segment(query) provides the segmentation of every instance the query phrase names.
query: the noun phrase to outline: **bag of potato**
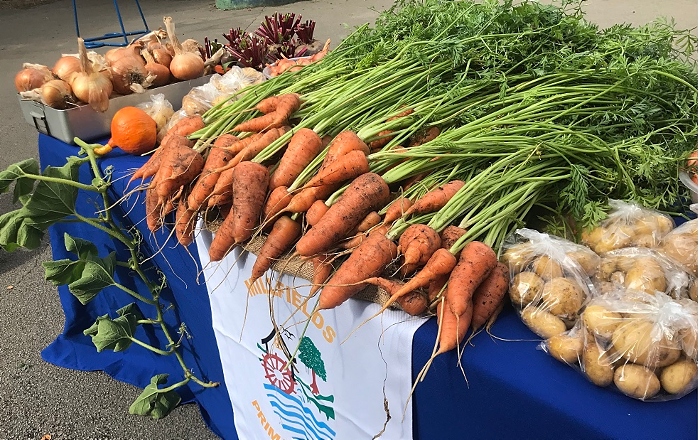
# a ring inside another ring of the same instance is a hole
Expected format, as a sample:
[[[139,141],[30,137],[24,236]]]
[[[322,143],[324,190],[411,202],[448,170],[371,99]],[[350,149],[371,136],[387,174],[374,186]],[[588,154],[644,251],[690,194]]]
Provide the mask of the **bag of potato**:
[[[511,280],[509,291],[511,302],[519,312],[522,320],[530,329],[542,338],[547,338],[572,328],[582,307],[594,293],[590,275],[595,273],[599,258],[595,253],[586,247],[561,238],[542,233],[529,229],[519,229],[504,243],[503,262],[509,266]]]
[[[665,293],[675,298],[689,298],[694,277],[690,275],[676,262],[653,249],[641,247],[629,247],[608,252],[601,255],[601,259],[594,280],[598,291],[605,293],[620,286],[625,288],[653,294],[657,292]]]
[[[692,275],[697,278],[698,274],[698,218],[683,223],[671,231],[662,239],[657,251],[663,255],[673,260],[679,264]]]
[[[613,386],[629,397],[645,401],[660,401],[677,399],[697,389],[697,303],[688,299],[677,300],[659,292],[652,295],[632,290],[619,289],[592,299],[583,312],[578,323],[570,332],[549,338],[541,344],[541,348],[559,360],[581,370],[591,382],[602,387]]]
[[[156,122],[157,134],[157,140],[159,144],[167,132],[168,123],[174,112],[172,104],[166,99],[163,93],[150,96],[150,101],[148,101],[138,104],[137,107],[145,111]]]
[[[599,254],[626,247],[656,247],[667,233],[673,229],[674,223],[671,217],[663,213],[642,207],[635,203],[611,199],[609,203],[610,211],[607,216],[598,226],[582,231],[581,241]]]

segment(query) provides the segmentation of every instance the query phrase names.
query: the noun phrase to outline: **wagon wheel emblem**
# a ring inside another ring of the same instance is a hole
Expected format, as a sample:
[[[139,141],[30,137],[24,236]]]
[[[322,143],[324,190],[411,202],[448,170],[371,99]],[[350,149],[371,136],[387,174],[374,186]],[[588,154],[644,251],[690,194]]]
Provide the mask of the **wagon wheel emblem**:
[[[262,359],[262,365],[265,371],[265,376],[271,384],[280,389],[287,394],[291,394],[294,390],[294,381],[292,369],[291,367],[284,368],[286,364],[284,360],[274,353],[266,353]]]

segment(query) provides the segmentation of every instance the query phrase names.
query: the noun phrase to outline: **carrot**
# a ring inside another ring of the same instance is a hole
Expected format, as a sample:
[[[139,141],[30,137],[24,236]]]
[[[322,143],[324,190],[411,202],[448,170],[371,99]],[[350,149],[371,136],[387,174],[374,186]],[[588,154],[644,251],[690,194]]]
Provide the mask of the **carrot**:
[[[439,234],[429,226],[421,224],[412,224],[400,235],[398,243],[398,248],[404,259],[404,264],[408,266],[425,264],[440,247],[441,242]]]
[[[333,265],[331,264],[332,258],[327,255],[320,255],[312,258],[313,269],[312,285],[310,291],[309,297],[313,296],[318,290],[322,288],[333,272]]]
[[[191,148],[194,144],[194,142],[181,135],[171,135],[168,139],[164,139],[160,146],[153,154],[146,163],[145,163],[137,170],[135,172],[130,179],[129,182],[139,178],[144,179],[155,175],[158,171],[161,165],[164,150],[172,148]]]
[[[453,225],[449,225],[444,229],[440,233],[441,243],[441,247],[449,250],[456,241],[467,232],[466,229]]]
[[[189,195],[188,200],[188,205],[192,207],[198,207],[203,204],[206,200],[214,191],[217,181],[221,174],[218,169],[223,167],[235,156],[235,151],[229,148],[233,143],[238,143],[239,139],[234,136],[228,134],[224,134],[217,139],[209,150],[204,166],[200,175],[196,180],[192,190]]]
[[[375,211],[371,211],[360,223],[356,229],[359,232],[365,232],[367,231],[381,222],[381,216]]]
[[[495,252],[487,245],[481,242],[473,241],[467,244],[462,250],[460,254],[459,261],[453,270],[449,279],[445,296],[447,302],[453,314],[460,316],[464,314],[467,308],[471,309],[473,295],[478,286],[488,277],[490,273],[496,266],[498,262]]]
[[[488,321],[498,308],[502,305],[509,286],[509,268],[504,264],[499,262],[484,281],[478,286],[474,293],[473,298],[474,306],[471,327],[474,332]]]
[[[266,147],[283,135],[289,130],[289,127],[284,126],[271,129],[263,134],[262,136],[257,139],[252,141],[233,158],[228,166],[232,167],[241,162],[252,160],[257,155]]]
[[[320,169],[318,173],[307,182],[304,187],[320,186],[340,184],[353,179],[362,174],[369,172],[369,163],[367,157],[363,151],[357,150],[352,150],[330,162],[324,167]]]
[[[448,202],[450,198],[456,194],[458,190],[464,186],[465,182],[458,180],[453,180],[428,192],[421,197],[406,211],[406,215],[431,213],[440,210]]]
[[[393,130],[382,130],[377,134],[378,138],[370,142],[368,146],[371,152],[375,152],[388,144],[395,136]]]
[[[261,100],[255,107],[255,109],[264,114],[273,113],[276,109],[280,98],[278,95],[274,95]]]
[[[263,222],[265,223],[270,221],[281,213],[289,203],[292,197],[292,195],[287,191],[287,187],[283,186],[279,186],[270,192],[263,208]]]
[[[287,216],[282,216],[277,219],[272,228],[258,254],[252,269],[252,281],[256,280],[261,277],[271,267],[275,260],[291,249],[294,243],[301,234],[301,225]]]
[[[417,316],[425,313],[428,307],[428,296],[424,292],[418,291],[412,291],[407,294],[400,297],[397,302],[404,312],[413,316]]]
[[[150,187],[146,189],[145,195],[146,223],[148,228],[151,232],[155,232],[161,225],[162,218],[160,215],[160,207],[158,197],[154,187]]]
[[[356,133],[350,130],[345,130],[334,137],[328,146],[328,150],[320,169],[323,169],[340,157],[352,151],[357,150],[361,151],[367,156],[370,152],[369,147],[358,137]]]
[[[437,311],[439,331],[438,339],[439,343],[438,349],[435,353],[435,356],[452,350],[458,347],[467,334],[471,322],[472,308],[467,308],[460,316],[450,312],[449,306],[444,302],[439,302]]]
[[[156,174],[155,188],[161,203],[170,198],[178,189],[191,182],[199,175],[204,165],[204,159],[200,153],[187,146],[182,142],[173,143],[166,144],[161,160],[161,164]],[[185,136],[173,135],[180,138]]]
[[[393,296],[395,292],[403,287],[404,283],[398,280],[386,278],[375,276],[376,277],[371,277],[365,280],[365,283],[373,285],[386,292],[389,296]],[[392,305],[393,301],[388,304]]]
[[[193,133],[205,127],[204,121],[201,115],[192,115],[183,117],[176,122],[173,126],[168,129],[167,134],[173,134],[183,136],[188,136]]]
[[[219,226],[208,249],[209,255],[211,261],[219,261],[227,255],[233,248],[236,244],[234,236],[234,223],[235,213],[233,208],[228,213],[224,218],[223,222]]]
[[[306,213],[306,219],[307,223],[311,226],[315,225],[326,212],[328,211],[329,207],[323,200],[316,200],[309,208]]]
[[[355,179],[318,222],[297,242],[296,249],[300,256],[309,256],[326,252],[343,239],[348,237],[369,212],[385,205],[390,197],[390,191],[388,185],[377,173],[365,173]]]
[[[285,186],[289,187],[303,170],[321,152],[322,146],[322,141],[318,134],[312,130],[307,128],[301,128],[292,136],[286,149],[279,163],[277,168],[273,173],[270,180],[270,188],[273,189],[279,186]]]
[[[367,237],[365,233],[359,232],[354,235],[348,239],[342,242],[340,247],[344,249],[353,249],[359,246],[364,240]]]
[[[315,54],[311,56],[310,60],[312,63],[321,60],[328,53],[330,45],[331,40],[327,39],[324,45],[320,51]]]
[[[441,275],[437,277],[429,283],[428,288],[428,298],[430,302],[434,301],[440,293],[444,291],[443,289],[447,283],[449,279],[450,273],[446,273],[448,274]]]
[[[269,174],[266,167],[257,163],[247,161],[241,163],[234,168],[234,172],[232,188],[233,192],[233,210],[235,214],[234,225],[234,238],[236,243],[241,243],[249,239],[258,225],[267,192],[269,181]]]
[[[399,218],[403,216],[404,212],[411,206],[413,202],[409,199],[405,197],[399,197],[392,202],[387,209],[383,220],[384,224],[390,224]]]
[[[409,146],[418,146],[433,140],[438,137],[441,132],[440,128],[436,126],[432,126],[426,130],[422,131],[411,137],[411,139],[409,142]]]
[[[183,197],[178,204],[175,217],[175,227],[176,237],[181,245],[188,246],[194,239],[194,232],[197,210],[189,208],[188,198]]]
[[[373,233],[357,248],[349,256],[333,274],[328,282],[320,292],[317,308],[321,310],[334,308],[342,303],[366,287],[367,283],[362,281],[379,275],[392,260],[396,258],[397,252],[395,243],[382,234]]]
[[[231,188],[233,180],[233,172],[234,168],[229,168],[220,172],[211,194],[209,195],[207,203],[208,207],[220,206],[232,201],[232,195]]]
[[[415,185],[416,184],[424,179],[429,173],[430,172],[425,172],[409,177],[401,182],[401,187],[404,192]]]
[[[233,127],[232,131],[243,132],[261,132],[268,129],[275,128],[279,128],[287,124],[290,116],[301,107],[301,99],[299,95],[294,93],[288,93],[278,97],[276,109],[272,112],[264,115],[247,120]]]
[[[284,210],[293,213],[299,213],[308,211],[315,201],[320,200],[324,200],[327,198],[340,187],[340,183],[335,185],[318,186],[303,188],[294,194]]]

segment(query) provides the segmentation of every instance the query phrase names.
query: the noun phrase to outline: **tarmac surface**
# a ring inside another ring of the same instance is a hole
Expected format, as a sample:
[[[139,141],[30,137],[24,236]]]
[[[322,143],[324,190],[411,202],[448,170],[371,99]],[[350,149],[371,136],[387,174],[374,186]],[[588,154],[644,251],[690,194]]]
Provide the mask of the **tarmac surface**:
[[[0,250],[0,407],[0,440],[127,439],[216,439],[203,422],[196,404],[181,405],[163,420],[128,415],[128,407],[142,390],[114,380],[102,372],[85,372],[63,369],[44,362],[39,353],[62,331],[64,318],[55,288],[43,278],[42,262],[51,259],[50,249],[46,241],[38,250],[9,253]],[[23,118],[13,85],[13,78],[24,62],[52,65],[61,54],[77,52],[72,4],[70,0],[47,1],[43,0],[1,0],[0,12],[0,170],[15,162],[37,155],[37,132]],[[277,12],[293,12],[316,22],[315,36],[319,39],[331,38],[335,45],[351,32],[353,26],[374,21],[379,12],[392,5],[391,0],[341,0],[296,2],[284,6],[225,11],[216,9],[213,1],[195,0],[141,0],[140,4],[150,28],[159,28],[164,16],[173,16],[178,35],[203,41],[205,36],[221,39],[221,33],[237,27],[252,30],[267,16]],[[661,16],[675,19],[678,28],[696,28],[698,21],[698,0],[589,0],[584,5],[588,18],[602,26],[620,23],[643,24]],[[97,36],[118,30],[118,24],[112,2],[104,0],[77,0],[81,36]],[[134,2],[121,1],[120,9],[127,31],[143,28]],[[10,196],[4,194],[0,199],[0,214],[12,210]]]

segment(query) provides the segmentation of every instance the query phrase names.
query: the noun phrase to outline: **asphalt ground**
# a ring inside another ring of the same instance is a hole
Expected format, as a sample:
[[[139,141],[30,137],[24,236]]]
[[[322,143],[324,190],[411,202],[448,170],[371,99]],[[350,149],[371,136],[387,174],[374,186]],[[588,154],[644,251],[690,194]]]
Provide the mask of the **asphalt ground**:
[[[135,387],[119,382],[100,372],[85,372],[63,369],[44,362],[39,353],[63,330],[64,318],[55,288],[43,279],[42,262],[52,259],[47,242],[34,251],[0,252],[0,393],[0,439],[68,439],[216,439],[203,422],[195,404],[181,405],[163,420],[128,415],[128,406],[142,392]],[[37,132],[22,117],[12,79],[24,62],[52,65],[61,53],[76,53],[76,34],[71,0],[1,0],[0,5],[0,169],[23,159],[37,156]],[[316,22],[316,36],[320,39],[330,38],[336,43],[349,34],[353,26],[374,21],[379,12],[392,5],[390,0],[341,0],[296,2],[284,6],[227,11],[217,10],[212,1],[190,0],[141,0],[140,4],[150,28],[157,28],[165,15],[173,16],[179,35],[203,41],[204,37],[217,38],[228,29],[237,27],[252,30],[268,15],[278,12],[294,12]],[[698,21],[698,0],[590,0],[583,5],[589,19],[603,26],[624,22],[639,25],[661,16],[674,19],[679,28],[696,28]],[[77,0],[81,36],[97,36],[117,30],[118,22],[111,2],[104,0]],[[121,1],[120,9],[127,30],[141,29],[142,25],[133,2]],[[0,195],[0,214],[12,209],[10,197]]]

